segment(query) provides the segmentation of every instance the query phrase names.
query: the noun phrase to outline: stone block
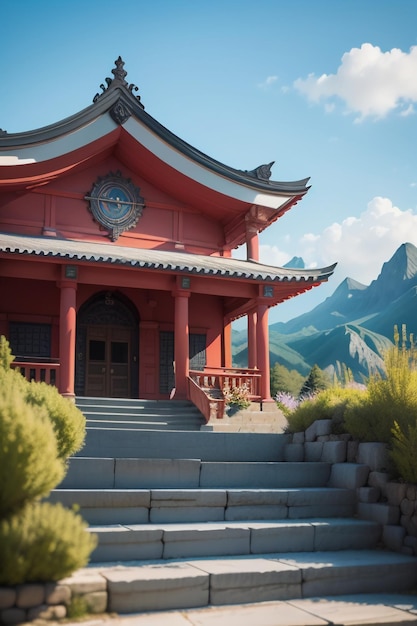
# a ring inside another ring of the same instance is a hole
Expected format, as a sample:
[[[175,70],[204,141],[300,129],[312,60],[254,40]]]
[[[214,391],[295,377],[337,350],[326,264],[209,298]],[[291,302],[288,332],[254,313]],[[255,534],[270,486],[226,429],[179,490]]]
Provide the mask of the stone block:
[[[21,624],[26,622],[26,610],[14,607],[13,608],[5,609],[0,612],[0,623],[4,626],[15,624]]]
[[[308,462],[316,462],[321,460],[323,448],[323,443],[318,441],[308,442],[304,443],[305,459]]]
[[[406,498],[401,501],[400,508],[401,514],[407,516],[411,517],[413,514],[415,510],[415,502],[411,501]]]
[[[290,443],[285,447],[284,452],[284,460],[287,462],[300,462],[304,461],[304,444],[300,443]]]
[[[407,484],[406,491],[406,498],[412,501],[416,501],[417,499],[417,485]]]
[[[105,613],[107,611],[108,597],[107,591],[96,591],[94,592],[87,593],[82,596],[85,600],[87,606],[90,613],[97,614]]]
[[[357,460],[357,455],[358,451],[359,443],[358,441],[348,441],[347,444],[347,462],[350,463],[355,463]]]
[[[382,540],[384,545],[389,549],[396,551],[400,551],[403,545],[406,532],[402,526],[398,525],[387,525],[389,524],[383,526]]]
[[[381,491],[381,493],[385,498],[386,492],[386,486],[390,479],[390,475],[384,472],[370,471],[368,478],[368,482],[369,486],[377,488]]]
[[[322,443],[330,441],[330,435],[320,435],[316,437],[316,441]]]
[[[381,527],[374,522],[348,519],[333,519],[329,520],[314,521],[312,525],[315,531],[314,536],[314,550],[319,551],[348,550],[371,549],[375,548],[381,536]]]
[[[360,487],[357,492],[358,501],[368,503],[375,503],[379,501],[380,495],[380,489],[373,487]]]
[[[393,525],[398,524],[400,517],[400,513],[398,508],[384,503],[365,503],[359,502],[357,510],[358,518],[376,521],[382,525]]]
[[[350,489],[357,489],[367,484],[369,472],[369,467],[363,464],[349,463],[337,463],[332,465],[329,486],[334,487],[340,487]]]
[[[387,500],[389,504],[395,506],[400,506],[401,502],[406,496],[406,488],[407,488],[405,483],[401,483],[391,482],[388,481],[385,487],[385,493]]]
[[[226,561],[221,559],[202,561],[196,561],[194,564],[210,575],[210,603],[214,605],[235,604],[276,600],[301,597],[301,571],[297,568],[273,559],[259,558],[248,558],[242,557]]]
[[[409,536],[405,536],[404,541],[404,546],[411,548],[414,555],[417,555],[417,537],[408,535]]]
[[[82,595],[88,593],[102,591],[106,591],[107,587],[107,582],[104,576],[93,569],[82,569],[77,571],[69,577],[62,579],[58,584],[68,586],[71,590],[71,594]]]
[[[227,491],[227,503],[228,507],[252,505],[260,506],[267,505],[287,505],[289,491],[284,489],[280,490],[258,490],[232,489]]]
[[[130,613],[151,610],[179,609],[206,606],[209,602],[209,574],[201,569],[182,562],[178,562],[171,564],[152,564],[141,567],[139,571],[129,567],[106,571],[105,575],[108,582],[109,598],[109,612]]]
[[[133,489],[148,488],[199,488],[200,466],[200,461],[195,459],[172,459],[116,459],[115,464],[115,488]]]
[[[309,523],[285,521],[281,523],[274,523],[269,526],[265,525],[260,528],[255,527],[251,527],[251,552],[254,554],[264,554],[282,552],[301,552],[314,550],[314,527]]]
[[[195,528],[190,528],[188,525],[182,529],[180,525],[172,527],[165,527],[163,534],[163,543],[164,547],[163,558],[167,559],[174,558],[180,558],[204,556],[213,556],[245,554],[250,554],[250,532],[249,528],[243,527],[229,527],[221,525],[215,525],[205,524]]]
[[[224,521],[224,513],[227,501],[227,493],[225,489],[189,490],[161,490],[151,490],[151,503],[150,520],[152,523],[169,522],[177,522],[220,521]]]
[[[375,471],[379,472],[388,470],[389,464],[389,455],[387,445],[383,443],[371,442],[359,443],[358,450],[358,463],[362,463],[368,465],[371,471]]]
[[[293,434],[292,437],[292,443],[295,444],[303,444],[305,441],[305,434],[303,430],[302,432],[298,432]]]
[[[44,604],[39,606],[29,609],[27,613],[27,617],[28,621],[41,620],[46,620],[48,621],[64,619],[67,614],[67,609],[65,605],[50,605]]]
[[[45,583],[45,603],[49,605],[62,604],[68,604],[71,598],[71,590],[67,585],[63,585],[58,583]]]
[[[45,588],[43,584],[27,583],[29,584],[18,585],[16,588],[17,597],[16,595],[16,607],[26,609],[28,608],[35,607],[44,603],[45,601]]]
[[[14,606],[16,602],[16,588],[0,586],[0,610],[6,609],[10,608]]]
[[[68,460],[68,470],[64,479],[58,486],[61,489],[114,489],[114,467],[115,463],[114,459],[109,459],[81,457],[73,457]]]
[[[98,545],[90,557],[91,562],[116,561],[143,559],[158,559],[162,557],[163,548],[162,539],[162,530],[159,528],[151,528],[147,525],[132,525],[128,526],[120,525],[114,525],[116,526],[90,527],[91,531],[97,534],[98,540]],[[94,589],[93,591],[99,591],[99,589]]]
[[[328,419],[323,420],[317,420],[306,429],[305,434],[305,441],[308,442],[314,441],[318,436],[329,435],[331,434],[331,428],[332,420]]]
[[[321,460],[325,462],[332,463],[342,463],[346,461],[346,441],[329,441],[324,443],[323,442],[323,447],[322,456]]]
[[[251,506],[234,506],[226,508],[225,515],[225,521],[231,521],[258,520],[285,519],[288,515],[288,507],[285,505],[253,505]]]

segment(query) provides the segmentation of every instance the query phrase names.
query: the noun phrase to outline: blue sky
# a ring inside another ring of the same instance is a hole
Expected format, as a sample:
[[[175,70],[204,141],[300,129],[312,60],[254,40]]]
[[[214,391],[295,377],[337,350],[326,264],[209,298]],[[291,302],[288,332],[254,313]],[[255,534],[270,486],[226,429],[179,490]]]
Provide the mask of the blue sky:
[[[330,295],[347,275],[367,285],[378,276],[382,264],[406,241],[417,244],[417,0],[125,0],[119,4],[109,0],[3,0],[0,4],[2,71],[0,94],[0,127],[11,133],[34,129],[59,121],[88,106],[120,54],[124,59],[129,81],[136,84],[147,112],[180,137],[212,157],[232,167],[249,170],[273,160],[272,179],[286,181],[311,176],[311,190],[301,202],[261,236],[261,262],[282,266],[294,256],[301,256],[309,268],[338,262],[337,272],[329,283],[271,310],[269,322],[284,321],[310,309]]]

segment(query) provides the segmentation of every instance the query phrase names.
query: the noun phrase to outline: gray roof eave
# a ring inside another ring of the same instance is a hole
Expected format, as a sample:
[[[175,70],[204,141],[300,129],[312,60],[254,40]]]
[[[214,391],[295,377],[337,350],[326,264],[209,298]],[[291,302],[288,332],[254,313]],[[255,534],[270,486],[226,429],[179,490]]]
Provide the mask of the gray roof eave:
[[[166,251],[119,246],[111,243],[95,243],[62,239],[51,237],[35,237],[0,233],[0,253],[57,258],[75,262],[135,267],[144,269],[165,271],[174,273],[248,280],[260,282],[307,282],[312,283],[325,281],[332,275],[336,264],[321,269],[297,269],[274,267],[255,262],[230,258],[191,254],[182,252]]]
[[[90,124],[103,115],[107,114],[119,100],[123,102],[137,121],[145,126],[173,148],[199,164],[218,174],[254,189],[270,193],[274,195],[304,195],[309,189],[308,183],[309,177],[295,181],[275,181],[258,179],[242,170],[238,170],[225,165],[203,153],[178,137],[158,122],[145,111],[132,93],[124,87],[120,86],[116,88],[107,90],[92,104],[78,113],[63,120],[42,128],[25,132],[0,135],[0,152],[5,153],[8,149],[45,143],[55,140],[59,137],[76,131]]]

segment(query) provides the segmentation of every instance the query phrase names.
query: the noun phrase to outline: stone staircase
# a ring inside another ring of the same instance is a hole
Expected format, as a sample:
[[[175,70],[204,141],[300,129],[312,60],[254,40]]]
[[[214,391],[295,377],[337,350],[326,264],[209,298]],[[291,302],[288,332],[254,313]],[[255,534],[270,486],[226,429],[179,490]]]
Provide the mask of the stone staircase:
[[[70,461],[68,473],[61,485],[51,493],[50,499],[72,507],[75,503],[100,540],[87,569],[82,573],[87,585],[96,575],[105,579],[108,597],[107,610],[123,613],[349,594],[408,590],[417,584],[417,563],[415,557],[384,550],[379,547],[383,527],[375,521],[360,519],[356,516],[356,494],[354,488],[346,488],[339,463],[285,461],[288,435],[272,434],[145,430],[88,423],[86,448]]]
[[[205,422],[204,418],[200,412],[191,402],[170,400],[161,401],[115,398],[76,397],[76,404],[86,417],[88,428],[93,429],[101,428],[116,429],[125,429],[178,430],[198,430]]]

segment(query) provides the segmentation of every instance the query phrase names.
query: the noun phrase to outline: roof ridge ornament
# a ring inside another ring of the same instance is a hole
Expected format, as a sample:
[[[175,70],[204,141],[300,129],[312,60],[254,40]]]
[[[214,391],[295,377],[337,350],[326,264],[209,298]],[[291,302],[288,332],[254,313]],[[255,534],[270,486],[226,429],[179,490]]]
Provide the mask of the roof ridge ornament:
[[[271,167],[274,165],[275,161],[273,161],[268,164],[263,164],[251,171],[245,170],[244,173],[252,177],[265,181],[269,181],[271,174]]]
[[[113,79],[108,77],[105,78],[106,87],[104,83],[100,84],[100,88],[102,89],[102,93],[96,93],[93,99],[93,104],[106,92],[111,89],[123,87],[127,90],[133,95],[133,91],[139,91],[138,87],[132,83],[129,84],[125,79],[127,75],[127,71],[124,70],[124,66],[125,64],[120,55],[115,62],[115,67],[111,71],[114,77]],[[134,96],[138,101],[142,109],[144,109],[144,105],[140,101],[141,99],[139,95]]]

